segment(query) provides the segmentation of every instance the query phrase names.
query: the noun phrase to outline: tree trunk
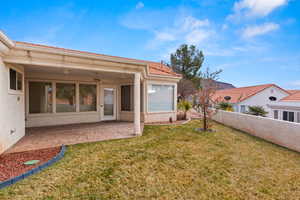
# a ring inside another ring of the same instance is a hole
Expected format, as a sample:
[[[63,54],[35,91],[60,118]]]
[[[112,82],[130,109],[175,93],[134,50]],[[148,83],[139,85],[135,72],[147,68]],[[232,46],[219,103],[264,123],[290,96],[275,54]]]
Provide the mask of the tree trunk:
[[[206,112],[206,108],[204,105],[203,110],[203,130],[206,131],[207,131],[207,119]]]

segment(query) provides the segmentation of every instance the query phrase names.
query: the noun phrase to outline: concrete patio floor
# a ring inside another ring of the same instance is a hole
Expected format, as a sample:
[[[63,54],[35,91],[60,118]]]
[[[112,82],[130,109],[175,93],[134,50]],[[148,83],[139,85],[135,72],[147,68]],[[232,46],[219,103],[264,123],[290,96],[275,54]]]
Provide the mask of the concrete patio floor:
[[[54,147],[63,145],[70,145],[74,144],[92,142],[108,140],[126,138],[135,137],[134,132],[134,124],[130,122],[103,122],[93,123],[77,124],[47,127],[27,128],[25,136],[11,148],[4,153],[11,153],[32,150]],[[142,129],[143,131],[143,124],[141,124]]]

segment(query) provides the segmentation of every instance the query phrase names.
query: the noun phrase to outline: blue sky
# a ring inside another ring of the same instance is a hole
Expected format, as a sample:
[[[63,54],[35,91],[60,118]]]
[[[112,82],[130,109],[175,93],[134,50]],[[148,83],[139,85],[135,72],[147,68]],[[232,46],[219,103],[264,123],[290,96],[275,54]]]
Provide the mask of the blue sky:
[[[213,69],[223,69],[220,80],[232,83],[236,86],[243,86],[268,83],[275,83],[285,88],[294,89],[300,89],[300,0],[193,0],[189,1],[147,0],[138,1],[130,0],[103,1],[97,0],[83,1],[65,1],[61,0],[53,1],[19,1],[3,1],[0,8],[0,28],[13,40],[30,42],[120,56],[158,61],[162,60],[169,61],[169,56],[181,43],[194,44],[205,53],[205,65]]]

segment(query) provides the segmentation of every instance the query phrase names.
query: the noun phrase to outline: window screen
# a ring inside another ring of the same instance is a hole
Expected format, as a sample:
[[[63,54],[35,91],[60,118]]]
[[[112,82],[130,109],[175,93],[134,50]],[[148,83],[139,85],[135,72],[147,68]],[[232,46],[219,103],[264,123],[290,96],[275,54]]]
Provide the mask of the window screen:
[[[132,88],[131,85],[124,85],[122,86],[121,87],[121,110],[124,111],[130,111],[132,110],[132,106],[131,104],[132,100],[132,96],[131,92]]]
[[[52,111],[52,84],[48,82],[29,82],[29,113],[33,114],[36,113],[51,113]]]
[[[80,112],[92,111],[96,111],[97,110],[96,106],[97,100],[96,90],[96,85],[88,84],[80,84],[79,87],[80,106]]]
[[[56,86],[56,112],[75,112],[76,110],[76,99],[75,94],[76,92],[75,87],[76,89],[75,84],[65,83],[57,83]]]
[[[16,90],[17,88],[17,80],[16,82],[17,78],[17,72],[15,70],[11,69],[10,70],[9,74],[10,72],[10,89],[12,90]]]
[[[9,78],[10,86],[9,86],[11,90],[17,90],[21,91],[23,88],[23,77],[22,73],[18,72],[15,70],[10,68],[9,71]]]

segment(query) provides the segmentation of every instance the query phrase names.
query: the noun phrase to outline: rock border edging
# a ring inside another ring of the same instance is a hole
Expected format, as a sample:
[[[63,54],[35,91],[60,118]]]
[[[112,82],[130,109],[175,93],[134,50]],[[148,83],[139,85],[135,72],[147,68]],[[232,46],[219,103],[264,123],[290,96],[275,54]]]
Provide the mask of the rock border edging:
[[[17,182],[24,179],[29,176],[30,176],[39,172],[45,168],[50,166],[52,165],[61,159],[64,155],[66,150],[66,146],[64,145],[62,145],[60,152],[54,157],[45,163],[30,170],[20,175],[2,182],[0,182],[0,189],[2,189],[16,183]]]

